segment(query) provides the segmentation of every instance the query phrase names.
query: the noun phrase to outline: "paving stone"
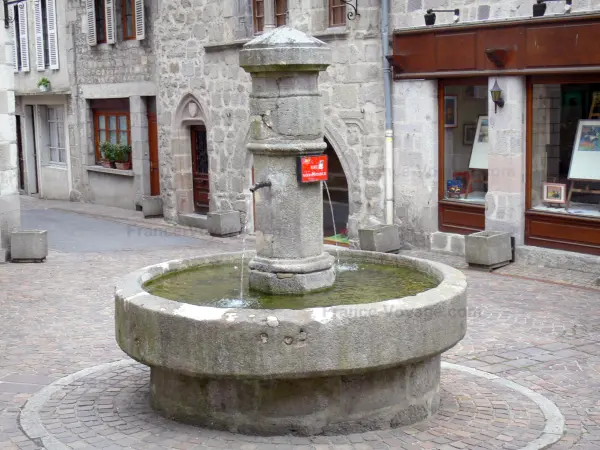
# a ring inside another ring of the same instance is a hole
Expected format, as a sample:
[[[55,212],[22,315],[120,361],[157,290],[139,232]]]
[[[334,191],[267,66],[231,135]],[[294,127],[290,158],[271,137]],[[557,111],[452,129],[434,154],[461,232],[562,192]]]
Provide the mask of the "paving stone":
[[[538,407],[523,396],[498,384],[451,370],[443,370],[440,412],[429,420],[381,434],[368,433],[337,437],[293,438],[283,442],[279,439],[232,435],[175,424],[156,415],[148,407],[148,371],[142,366],[133,364],[119,373],[100,373],[64,387],[44,405],[39,418],[49,433],[72,448],[140,448],[145,450],[173,448],[262,450],[282,446],[298,449],[327,450],[345,446],[353,450],[371,450],[377,448],[424,449],[498,449],[521,448],[541,434],[546,423]],[[223,251],[235,251],[241,249],[241,240],[211,239],[203,236],[201,246],[90,253],[62,253],[51,250],[46,263],[39,265],[3,265],[0,274],[0,320],[7,326],[0,335],[0,449],[39,448],[39,441],[32,441],[19,430],[18,417],[21,409],[34,392],[51,381],[83,369],[125,358],[114,341],[113,286],[122,275],[147,265],[171,259]],[[535,391],[557,404],[567,420],[568,432],[550,450],[572,449],[581,450],[600,448],[600,395],[597,375],[600,371],[600,316],[594,313],[600,303],[600,291],[519,278],[500,271],[491,274],[466,270],[463,257],[456,259],[415,250],[403,253],[445,262],[465,270],[469,285],[468,333],[458,345],[444,354],[444,360],[460,365],[476,365],[479,370],[496,374]],[[527,277],[543,279],[545,268],[527,268]],[[561,275],[577,284],[577,276]],[[417,441],[417,434],[428,441]],[[3,392],[2,384],[10,386]]]

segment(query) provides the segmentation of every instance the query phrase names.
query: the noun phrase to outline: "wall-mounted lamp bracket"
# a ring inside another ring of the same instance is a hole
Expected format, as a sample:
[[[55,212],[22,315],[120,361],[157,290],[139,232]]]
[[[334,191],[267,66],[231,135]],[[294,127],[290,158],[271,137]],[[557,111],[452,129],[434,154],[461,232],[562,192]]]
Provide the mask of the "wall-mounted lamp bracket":
[[[453,22],[456,23],[460,20],[460,9],[449,9],[445,10],[439,9],[441,10],[428,9],[424,17],[426,26],[430,26],[435,24],[436,18],[436,12],[450,12],[454,13]]]
[[[348,20],[354,20],[355,18],[360,16],[360,14],[357,9],[358,7],[358,0],[339,0],[343,3],[353,9],[349,11],[348,10],[347,16]]]
[[[11,6],[17,4],[19,5],[19,8],[25,8],[25,4],[26,0],[3,0],[4,25],[7,30],[10,26],[10,23],[13,23],[15,19],[14,17],[9,16],[9,6]]]
[[[533,6],[533,17],[541,17],[545,14],[547,7],[546,3],[554,1],[565,1],[565,5],[564,9],[566,14],[570,13],[572,8],[572,0],[536,0],[536,2]]]

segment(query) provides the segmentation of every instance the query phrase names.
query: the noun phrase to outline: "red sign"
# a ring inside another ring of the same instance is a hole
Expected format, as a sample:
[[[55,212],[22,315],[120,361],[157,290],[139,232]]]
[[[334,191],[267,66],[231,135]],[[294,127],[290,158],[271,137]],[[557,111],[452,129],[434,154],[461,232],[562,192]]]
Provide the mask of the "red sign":
[[[299,169],[298,174],[299,182],[304,183],[323,181],[328,181],[328,161],[326,155],[318,155],[316,156],[305,156],[299,157]]]

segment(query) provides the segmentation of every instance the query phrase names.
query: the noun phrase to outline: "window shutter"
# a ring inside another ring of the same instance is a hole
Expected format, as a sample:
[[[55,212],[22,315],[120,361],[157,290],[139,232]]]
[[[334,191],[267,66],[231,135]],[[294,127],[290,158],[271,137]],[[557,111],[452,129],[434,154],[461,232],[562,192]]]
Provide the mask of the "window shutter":
[[[87,37],[88,45],[93,46],[97,45],[96,25],[95,8],[95,0],[86,0],[87,24]]]
[[[10,26],[12,39],[13,66],[13,70],[16,74],[19,70],[18,65],[18,58],[17,45],[19,45],[20,44],[16,42],[16,28],[15,23],[16,22],[12,21]],[[13,14],[17,13],[16,12],[14,8],[13,9]]]
[[[55,0],[47,0],[46,8],[47,6],[47,20],[49,48],[49,61],[51,69],[59,69],[58,41],[57,36],[57,26],[56,9]]]
[[[41,0],[35,0],[34,3],[35,36],[36,62],[36,69],[39,71],[45,71],[44,50],[44,44],[43,27],[44,25],[42,21],[42,7]]]
[[[28,72],[30,71],[28,39],[28,22],[27,7],[27,3],[24,3],[17,8],[19,16],[20,47],[21,53],[21,67],[23,72]]]
[[[115,15],[114,0],[105,0],[106,22],[106,42],[109,44],[116,44],[115,27]]]
[[[141,40],[145,39],[145,27],[144,4],[144,0],[135,0],[135,17],[136,39]]]

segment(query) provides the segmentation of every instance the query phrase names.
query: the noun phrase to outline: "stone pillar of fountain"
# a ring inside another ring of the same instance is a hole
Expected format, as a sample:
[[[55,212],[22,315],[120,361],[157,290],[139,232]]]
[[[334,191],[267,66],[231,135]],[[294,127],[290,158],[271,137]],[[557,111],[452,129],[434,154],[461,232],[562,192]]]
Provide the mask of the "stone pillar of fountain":
[[[258,37],[246,44],[240,53],[240,64],[252,77],[252,91],[250,97],[250,131],[247,149],[253,153],[255,181],[268,186],[256,188],[256,223],[257,255],[250,263],[249,283],[251,288],[274,294],[299,294],[330,287],[334,281],[333,257],[323,250],[323,238],[322,221],[323,207],[321,182],[302,184],[297,179],[297,161],[299,156],[321,154],[326,148],[323,138],[323,114],[318,85],[319,72],[325,70],[331,61],[331,50],[324,42],[289,27],[280,27]]]

